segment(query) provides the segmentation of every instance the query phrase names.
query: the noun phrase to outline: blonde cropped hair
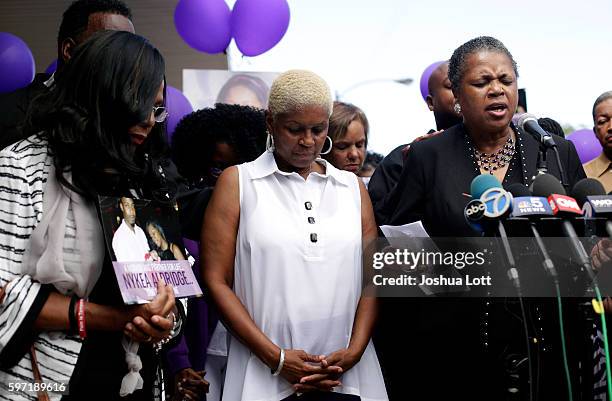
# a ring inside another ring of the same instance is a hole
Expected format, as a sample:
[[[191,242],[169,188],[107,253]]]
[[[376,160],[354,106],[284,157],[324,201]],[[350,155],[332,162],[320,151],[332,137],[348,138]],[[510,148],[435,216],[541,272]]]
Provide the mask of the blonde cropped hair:
[[[297,111],[309,106],[320,106],[331,116],[333,108],[333,101],[330,89],[326,82],[320,77],[312,72],[304,70],[290,70],[283,73],[276,78],[272,84],[269,95],[268,108],[273,118],[279,114]]]

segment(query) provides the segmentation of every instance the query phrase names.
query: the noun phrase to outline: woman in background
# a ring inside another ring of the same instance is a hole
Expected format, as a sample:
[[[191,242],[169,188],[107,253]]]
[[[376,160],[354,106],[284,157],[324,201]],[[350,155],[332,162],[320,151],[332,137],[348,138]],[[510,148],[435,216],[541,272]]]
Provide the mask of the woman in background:
[[[329,153],[322,153],[324,159],[328,161],[338,169],[345,170],[357,174],[362,167],[366,157],[369,127],[368,121],[362,110],[352,104],[336,101],[333,105],[333,111],[330,118],[328,136],[333,144]]]

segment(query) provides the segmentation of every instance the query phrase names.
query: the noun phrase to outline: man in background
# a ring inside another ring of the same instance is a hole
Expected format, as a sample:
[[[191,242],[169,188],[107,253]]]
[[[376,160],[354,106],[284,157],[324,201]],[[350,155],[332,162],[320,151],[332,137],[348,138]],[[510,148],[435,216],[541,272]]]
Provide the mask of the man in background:
[[[425,135],[416,138],[414,142],[420,141],[439,133],[448,128],[461,122],[462,120],[461,116],[454,111],[454,97],[451,88],[451,84],[448,78],[448,62],[443,62],[432,73],[428,81],[429,94],[427,95],[426,100],[429,110],[433,112],[436,123],[436,127],[437,131],[431,130]],[[402,172],[404,155],[408,150],[410,144],[403,144],[395,149],[385,157],[374,172],[369,182],[368,190],[376,213],[382,205],[384,197],[394,188]]]
[[[7,94],[0,96],[0,150],[24,138],[20,128],[25,121],[27,109],[32,100],[38,95],[52,88],[55,77],[60,75],[64,65],[69,61],[75,48],[92,36],[95,32],[103,30],[115,30],[128,31],[134,33],[134,27],[131,20],[132,16],[130,9],[120,0],[76,0],[64,12],[59,29],[57,41],[57,70],[55,74],[38,73],[32,83],[28,86]]]
[[[612,164],[612,91],[607,91],[600,95],[596,100],[593,107],[593,117],[594,125],[593,130],[603,149],[601,154],[596,158],[588,162],[583,165],[587,177],[599,180],[603,185],[606,192],[612,191],[612,172],[610,168]]]

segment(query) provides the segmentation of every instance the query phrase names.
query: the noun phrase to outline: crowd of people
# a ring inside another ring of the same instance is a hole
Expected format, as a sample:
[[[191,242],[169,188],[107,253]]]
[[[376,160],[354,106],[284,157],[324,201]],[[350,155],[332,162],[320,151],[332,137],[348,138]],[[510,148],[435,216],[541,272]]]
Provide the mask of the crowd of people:
[[[473,179],[482,174],[492,174],[504,187],[531,185],[539,167],[539,143],[512,123],[518,106],[517,63],[505,45],[493,37],[477,37],[462,44],[430,74],[427,100],[437,126],[408,144],[402,144],[385,157],[368,151],[369,122],[364,112],[354,105],[333,100],[328,84],[314,72],[294,69],[280,74],[270,87],[241,74],[227,84],[214,107],[197,110],[181,119],[168,144],[165,122],[167,116],[164,56],[146,39],[136,34],[129,8],[120,0],[75,0],[64,13],[58,36],[58,68],[53,75],[38,74],[30,86],[0,97],[0,359],[0,398],[14,400],[202,400],[217,401],[469,399],[528,400],[533,396],[532,375],[520,366],[529,353],[520,338],[511,301],[443,297],[378,299],[362,272],[369,245],[379,237],[379,226],[421,222],[430,236],[447,238],[476,236],[464,213]],[[177,301],[173,287],[159,280],[153,300],[142,305],[124,305],[111,262],[147,259],[158,260],[190,260],[205,297]],[[612,190],[612,92],[604,92],[593,104],[594,133],[603,146],[602,155],[582,167],[575,148],[553,119],[541,119],[540,124],[553,134],[569,188],[588,175],[601,181],[607,191]],[[538,356],[536,390],[541,399],[572,399],[559,383],[565,379],[555,336],[550,328],[547,345],[533,344]],[[188,252],[153,219],[138,225],[134,200],[150,199],[177,208],[184,241],[193,241],[197,250]],[[100,219],[99,196],[117,197],[121,215],[110,244],[106,244]],[[256,107],[236,104],[233,87],[251,87]],[[67,392],[19,387],[16,383],[66,383]],[[528,306],[539,321],[548,303],[535,301]],[[576,378],[594,369],[586,362],[574,360]],[[559,165],[550,162],[547,174],[563,179]],[[608,263],[612,251],[604,249],[598,259]],[[594,388],[575,390],[596,399]]]

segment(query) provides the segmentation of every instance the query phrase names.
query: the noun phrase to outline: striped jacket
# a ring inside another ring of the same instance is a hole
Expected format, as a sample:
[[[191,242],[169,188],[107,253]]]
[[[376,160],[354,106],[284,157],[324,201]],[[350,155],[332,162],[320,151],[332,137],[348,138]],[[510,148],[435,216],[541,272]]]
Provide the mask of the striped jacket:
[[[0,285],[5,287],[5,296],[0,308],[0,400],[36,400],[36,393],[31,391],[19,391],[15,385],[33,382],[32,364],[27,350],[32,342],[35,346],[38,364],[43,381],[48,384],[61,383],[67,384],[73,372],[81,347],[81,338],[58,332],[34,333],[33,325],[50,292],[49,286],[40,284],[30,276],[22,274],[21,264],[31,233],[43,215],[43,194],[52,160],[49,154],[46,141],[36,136],[32,136],[0,151]],[[74,216],[69,209],[64,244],[64,264],[80,263],[80,256],[76,253]],[[62,394],[50,392],[50,400],[59,400]]]

